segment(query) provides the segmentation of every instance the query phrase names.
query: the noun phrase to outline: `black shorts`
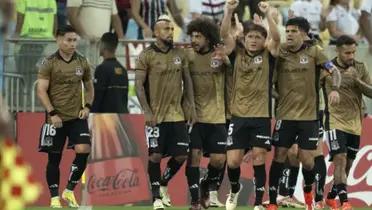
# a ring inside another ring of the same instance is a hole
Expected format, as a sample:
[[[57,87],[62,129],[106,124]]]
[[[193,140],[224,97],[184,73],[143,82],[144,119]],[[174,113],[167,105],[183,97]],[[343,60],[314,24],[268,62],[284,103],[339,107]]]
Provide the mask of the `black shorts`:
[[[332,161],[334,155],[342,153],[347,153],[347,158],[350,159],[354,160],[358,151],[359,151],[360,141],[360,136],[344,132],[340,130],[337,129],[333,129],[329,131],[326,131],[326,137],[328,141],[330,152],[330,161]]]
[[[190,134],[190,149],[198,149],[203,150],[203,154],[207,157],[211,154],[224,154],[225,152],[227,133],[225,128],[225,124],[219,124],[199,123],[194,124]]]
[[[83,119],[75,119],[63,122],[63,126],[60,128],[55,128],[53,125],[45,123],[42,127],[40,135],[39,148],[39,152],[62,152],[66,141],[66,137],[68,137],[68,142],[67,149],[73,149],[75,144],[91,144],[90,138],[90,134],[88,126],[88,123],[86,119],[82,120]]]
[[[153,153],[157,153],[161,154],[165,157],[166,156],[173,156],[188,155],[189,147],[189,138],[187,133],[186,124],[183,120],[178,122],[163,122],[153,127],[146,126],[145,129],[149,155]]]
[[[255,147],[264,148],[271,151],[271,118],[247,118],[237,117],[233,116],[230,123],[228,131],[228,135],[226,143],[226,149],[229,150],[238,149],[242,149],[246,150]]]
[[[309,150],[315,150],[317,147],[319,136],[319,120],[311,121],[303,121],[281,120],[277,120],[274,131],[272,144],[277,147],[281,147],[290,148],[293,144],[298,143],[299,148]]]

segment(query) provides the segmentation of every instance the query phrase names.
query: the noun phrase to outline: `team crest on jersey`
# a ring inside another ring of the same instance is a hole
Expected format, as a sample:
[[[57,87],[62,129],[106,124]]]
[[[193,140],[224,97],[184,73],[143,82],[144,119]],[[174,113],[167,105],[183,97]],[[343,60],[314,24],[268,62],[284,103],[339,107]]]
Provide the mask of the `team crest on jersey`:
[[[211,68],[218,68],[221,64],[220,60],[215,59],[211,59],[211,60],[210,64]]]
[[[76,70],[75,74],[78,76],[82,76],[83,74],[82,68],[79,66],[75,68],[77,69]]]
[[[259,56],[254,57],[254,62],[255,64],[259,64],[263,62],[263,58],[260,54]]]
[[[307,56],[301,56],[300,59],[300,63],[303,64],[307,64],[309,61]]]
[[[180,57],[178,56],[177,56],[173,58],[174,64],[178,65],[181,64],[182,61]]]

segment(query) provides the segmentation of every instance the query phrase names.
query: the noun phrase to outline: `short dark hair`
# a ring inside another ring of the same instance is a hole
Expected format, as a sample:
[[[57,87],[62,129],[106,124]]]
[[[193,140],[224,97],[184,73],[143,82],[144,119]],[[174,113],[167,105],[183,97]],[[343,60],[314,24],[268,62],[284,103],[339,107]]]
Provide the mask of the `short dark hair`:
[[[251,21],[246,21],[244,22],[243,23],[243,31],[244,35],[248,34],[250,32],[254,31],[258,32],[265,38],[267,38],[268,34],[266,28],[261,25],[256,24]]]
[[[67,33],[71,33],[72,32],[76,33],[76,30],[70,25],[62,25],[64,26],[60,26],[57,30],[56,34],[57,38],[59,36],[63,36]]]
[[[119,39],[118,41],[118,37],[116,33],[107,32],[103,34],[100,40],[102,45],[103,45],[103,49],[110,50],[108,51],[115,52],[116,49],[118,45]]]
[[[307,34],[309,33],[311,26],[310,28],[310,24],[306,18],[302,17],[295,17],[290,19],[289,19],[286,24],[286,27],[290,25],[295,26],[297,26],[299,29],[300,30],[306,33]]]
[[[351,37],[347,35],[343,35],[339,37],[338,37],[336,41],[336,45],[337,47],[341,47],[343,45],[350,45],[354,44],[357,45],[357,42]]]
[[[211,46],[209,47],[212,47],[220,43],[220,34],[218,25],[211,20],[211,19],[204,17],[200,17],[190,22],[187,27],[187,34],[190,35],[194,32],[198,32],[205,36],[208,41],[209,41]]]

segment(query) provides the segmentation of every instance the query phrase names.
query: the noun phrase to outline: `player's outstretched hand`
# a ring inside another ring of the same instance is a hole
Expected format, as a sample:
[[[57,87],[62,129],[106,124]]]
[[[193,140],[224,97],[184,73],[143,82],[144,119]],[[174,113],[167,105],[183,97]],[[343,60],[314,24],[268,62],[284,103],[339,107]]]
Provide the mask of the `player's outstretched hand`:
[[[231,12],[232,12],[238,7],[239,3],[239,1],[237,0],[227,0],[226,3],[226,9]]]
[[[57,128],[61,128],[62,126],[62,119],[57,115],[53,115],[55,116],[51,116],[51,121],[53,126]]]
[[[89,115],[90,110],[88,109],[90,108],[84,107],[81,111],[80,109],[79,115],[79,119],[87,119]]]
[[[331,105],[335,105],[339,103],[340,99],[340,97],[338,91],[334,90],[330,92],[328,98]]]
[[[266,15],[269,13],[270,9],[270,4],[267,2],[261,2],[263,1],[259,2],[258,6],[261,12]]]

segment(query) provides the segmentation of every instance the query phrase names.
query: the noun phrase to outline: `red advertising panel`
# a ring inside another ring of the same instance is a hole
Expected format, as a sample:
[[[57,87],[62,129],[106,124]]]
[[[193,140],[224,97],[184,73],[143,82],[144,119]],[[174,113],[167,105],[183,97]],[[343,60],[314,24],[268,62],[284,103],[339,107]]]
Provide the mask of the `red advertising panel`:
[[[89,165],[86,171],[86,186],[83,191],[83,203],[90,205],[110,205],[132,203],[151,200],[147,175],[147,147],[144,132],[144,119],[142,115],[128,115],[104,114],[90,116],[89,122],[92,135],[92,150]],[[370,140],[372,136],[372,118],[366,118],[363,123],[363,129],[361,141],[361,146],[348,178],[348,191],[350,200],[355,207],[361,207],[370,206],[372,201],[372,147]],[[37,152],[39,133],[41,125],[44,120],[44,113],[18,113],[17,118],[17,130],[18,142],[23,150],[25,158],[29,161],[34,170],[35,176],[43,185],[44,192],[35,205],[49,205],[49,194],[45,180],[45,167],[47,158],[45,154]],[[169,182],[169,191],[173,205],[187,205],[189,201],[188,187],[183,167],[175,177]],[[241,181],[244,187],[239,199],[239,205],[246,205],[251,204],[254,197],[253,176],[250,154],[249,152],[244,159],[241,170],[242,174]],[[73,151],[65,151],[61,166],[61,191],[66,184],[70,166],[74,156]],[[332,183],[333,177],[333,165],[327,161],[326,193]],[[229,188],[226,176],[220,192],[221,200],[225,201]],[[300,172],[299,180],[295,194],[298,199],[303,200],[301,187],[302,177]],[[201,164],[203,174],[209,160],[203,159]],[[271,153],[267,160],[267,174],[272,157]],[[164,169],[167,159],[162,161],[162,168]],[[328,152],[325,148],[325,156],[328,161]],[[76,189],[77,196],[81,189]]]

